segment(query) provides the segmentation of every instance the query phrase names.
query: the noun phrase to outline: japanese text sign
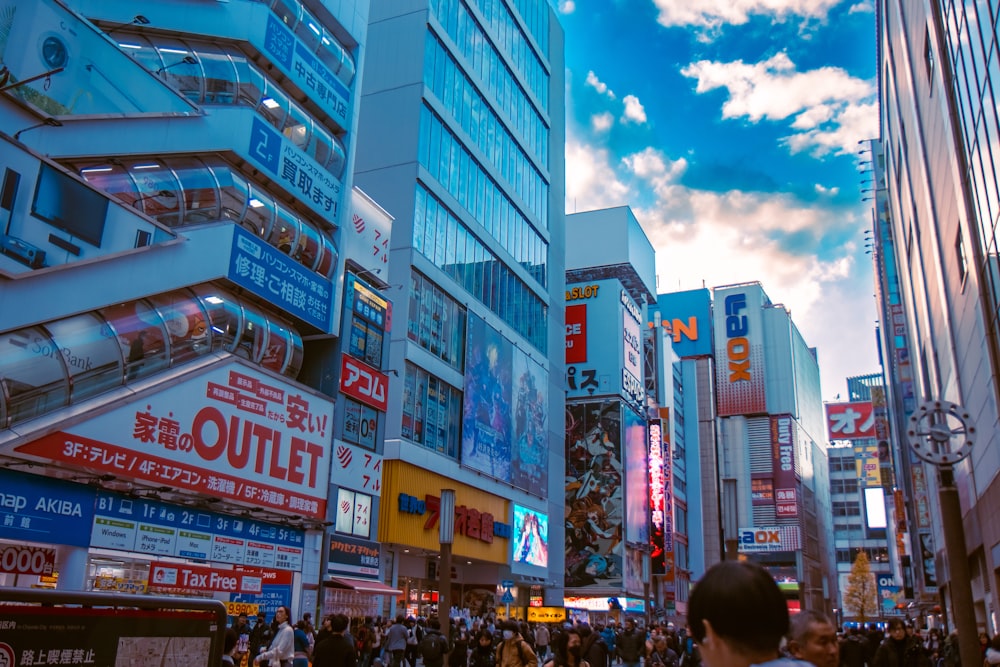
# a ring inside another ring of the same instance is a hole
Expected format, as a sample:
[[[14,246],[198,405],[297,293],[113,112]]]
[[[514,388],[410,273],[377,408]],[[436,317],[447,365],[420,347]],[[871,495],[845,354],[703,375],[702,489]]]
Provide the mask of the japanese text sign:
[[[340,388],[342,392],[368,405],[384,412],[387,408],[387,398],[388,376],[378,370],[354,358],[345,354],[342,355],[341,382]]]
[[[89,547],[90,527],[94,517],[95,491],[88,486],[70,483],[31,474],[0,470],[0,538],[23,542],[44,542]]]
[[[872,401],[837,403],[829,403],[825,405],[830,440],[850,440],[872,438],[876,438],[876,421]]]

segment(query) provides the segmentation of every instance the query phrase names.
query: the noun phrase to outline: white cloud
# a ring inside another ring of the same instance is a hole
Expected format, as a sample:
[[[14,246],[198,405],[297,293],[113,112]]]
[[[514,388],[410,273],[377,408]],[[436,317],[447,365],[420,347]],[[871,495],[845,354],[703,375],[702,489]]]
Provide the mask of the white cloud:
[[[586,78],[586,84],[594,88],[599,93],[606,96],[611,99],[615,99],[615,95],[604,82],[600,81],[597,76],[593,71],[589,71]]]
[[[818,183],[814,185],[815,190],[818,194],[834,196],[838,194],[840,190],[838,186],[827,187]]]
[[[582,211],[630,204],[655,249],[658,286],[662,292],[759,280],[772,300],[786,305],[807,342],[819,348],[825,397],[842,390],[845,377],[873,371],[876,359],[871,326],[844,327],[844,322],[863,324],[875,322],[870,268],[855,264],[861,249],[855,244],[843,244],[834,258],[820,258],[818,245],[828,229],[863,228],[867,215],[834,210],[822,203],[803,203],[786,194],[736,191],[716,192],[693,189],[678,182],[688,165],[684,158],[673,160],[652,147],[615,161],[606,150],[583,145],[571,133],[567,138],[567,212]],[[816,184],[817,192],[834,194],[835,189]],[[791,237],[797,240],[799,245],[789,245]]]
[[[607,132],[612,126],[614,122],[614,116],[609,112],[604,112],[602,113],[593,115],[591,118],[591,127],[596,134],[601,134]]]
[[[733,62],[697,61],[682,69],[682,74],[697,81],[696,92],[703,93],[722,88],[729,94],[722,107],[722,118],[745,118],[752,122],[764,120],[782,121],[792,117],[791,129],[801,131],[783,139],[792,152],[809,151],[818,157],[834,151],[839,154],[850,153],[858,140],[875,136],[877,125],[876,89],[873,83],[852,76],[840,67],[825,67],[799,73],[787,54],[779,53],[764,61],[750,65],[739,60]]]
[[[848,14],[865,13],[874,13],[875,11],[874,3],[870,1],[864,1],[851,5]]]
[[[624,113],[622,117],[622,123],[632,122],[638,124],[642,124],[646,123],[647,119],[646,113],[644,108],[637,97],[633,95],[626,95],[623,100],[625,106]]]
[[[838,4],[840,0],[653,0],[659,12],[657,22],[666,27],[697,27],[710,30],[716,30],[726,24],[746,24],[752,15],[768,16],[777,21],[782,21],[791,16],[821,20],[825,18],[829,9]]]
[[[558,7],[559,12],[563,14],[570,14],[574,12],[576,7],[574,0],[559,0]]]

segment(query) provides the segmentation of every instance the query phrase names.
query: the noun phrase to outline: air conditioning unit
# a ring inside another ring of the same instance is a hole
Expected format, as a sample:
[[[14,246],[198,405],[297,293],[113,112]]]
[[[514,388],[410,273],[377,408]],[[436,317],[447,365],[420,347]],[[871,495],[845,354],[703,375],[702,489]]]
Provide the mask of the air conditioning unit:
[[[15,237],[8,235],[0,235],[0,251],[9,256],[20,261],[32,268],[41,268],[44,264],[46,252],[33,245]]]

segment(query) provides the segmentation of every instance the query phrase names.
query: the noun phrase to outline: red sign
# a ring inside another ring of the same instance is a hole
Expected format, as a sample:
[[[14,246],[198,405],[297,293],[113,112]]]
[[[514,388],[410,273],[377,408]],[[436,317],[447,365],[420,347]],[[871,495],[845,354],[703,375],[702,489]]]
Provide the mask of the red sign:
[[[238,570],[222,569],[177,563],[153,562],[150,567],[148,587],[151,591],[169,593],[216,592],[238,594],[261,594],[265,571],[242,568]]]
[[[50,548],[42,548],[13,544],[0,545],[0,572],[18,574],[24,574],[42,576],[51,576],[55,568],[55,550]]]
[[[383,412],[387,411],[387,392],[388,380],[387,376],[378,370],[354,358],[345,354],[342,355],[341,382],[340,390],[344,393]]]
[[[831,441],[838,440],[848,440],[876,438],[876,421],[872,401],[864,402],[836,403],[826,404],[829,437]]]
[[[587,362],[587,304],[566,305],[565,312],[566,338],[566,364]]]
[[[797,499],[797,482],[795,473],[794,456],[795,445],[794,432],[795,423],[790,415],[775,415],[770,417],[772,454],[773,489],[775,504],[775,517],[793,518],[798,516]]]

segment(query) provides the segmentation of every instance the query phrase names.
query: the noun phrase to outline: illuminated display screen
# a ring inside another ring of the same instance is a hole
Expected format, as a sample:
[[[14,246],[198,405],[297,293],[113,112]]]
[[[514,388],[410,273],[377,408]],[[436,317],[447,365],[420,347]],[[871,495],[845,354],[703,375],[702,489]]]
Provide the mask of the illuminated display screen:
[[[545,568],[548,563],[548,516],[534,510],[514,504],[513,537],[513,563],[518,564],[525,564]]]

